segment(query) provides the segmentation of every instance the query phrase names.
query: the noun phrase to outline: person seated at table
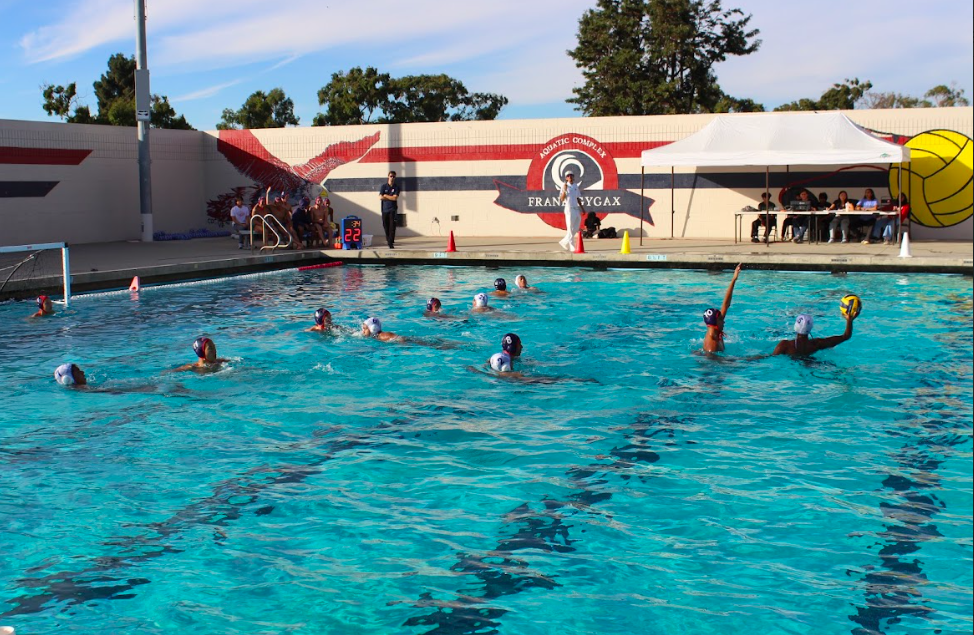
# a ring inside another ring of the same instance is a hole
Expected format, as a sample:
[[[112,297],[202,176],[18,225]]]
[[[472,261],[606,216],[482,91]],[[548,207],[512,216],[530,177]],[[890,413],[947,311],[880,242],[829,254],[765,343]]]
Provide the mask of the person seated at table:
[[[798,216],[796,215],[792,221],[791,225],[795,243],[803,243],[809,226],[809,216]],[[804,208],[807,203],[807,211],[814,211],[818,209],[817,202],[811,200],[808,189],[802,189],[798,196],[797,202]]]
[[[755,243],[760,241],[758,238],[758,228],[764,226],[764,240],[767,241],[769,236],[770,227],[776,226],[776,214],[763,214],[758,216],[756,220],[752,222],[751,229],[751,241]],[[763,192],[761,195],[762,202],[758,205],[758,211],[772,211],[776,209],[775,203],[770,200],[769,192]]]
[[[884,245],[890,245],[894,243],[893,236],[896,227],[897,215],[888,213],[880,216],[876,219],[873,230],[871,235],[873,239],[878,240],[882,239]],[[900,193],[897,205],[893,209],[883,208],[892,211],[899,211],[902,218],[902,207],[907,206],[907,216],[909,208],[907,198],[904,193]]]
[[[879,216],[876,212],[868,214],[863,214],[856,217],[856,227],[860,230],[863,237],[862,244],[870,244],[870,235]],[[878,208],[878,202],[872,189],[866,188],[863,197],[856,203],[855,210],[871,211],[875,212]]]
[[[837,228],[841,227],[842,243],[848,243],[850,221],[848,216],[833,214],[830,217],[828,243],[835,243],[835,232]],[[838,193],[838,198],[826,209],[840,212],[848,210],[855,207],[855,202],[850,200],[846,191],[843,190]]]
[[[598,218],[595,212],[590,211],[586,216],[584,223],[584,229],[582,232],[583,237],[587,239],[593,238],[598,232],[602,223]]]

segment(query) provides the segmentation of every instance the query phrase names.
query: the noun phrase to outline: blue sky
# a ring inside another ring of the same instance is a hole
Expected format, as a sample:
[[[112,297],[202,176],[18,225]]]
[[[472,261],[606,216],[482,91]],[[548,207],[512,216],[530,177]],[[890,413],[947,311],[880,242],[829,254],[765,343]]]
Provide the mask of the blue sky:
[[[579,116],[565,100],[582,77],[565,51],[574,47],[578,19],[595,0],[494,0],[482,5],[424,0],[405,3],[388,1],[291,0],[275,4],[259,0],[148,0],[148,53],[153,92],[168,95],[176,110],[199,129],[213,129],[225,107],[237,109],[251,92],[281,86],[293,100],[302,125],[308,125],[319,108],[316,94],[335,71],[366,65],[397,75],[444,72],[462,81],[471,91],[500,92],[511,100],[500,117],[508,119]],[[717,68],[720,85],[731,95],[754,98],[769,108],[802,97],[817,97],[834,82],[850,77],[872,80],[876,90],[920,95],[935,84],[955,82],[972,99],[974,8],[965,1],[831,0],[803,3],[768,0],[724,0],[725,9],[736,7],[754,15],[752,24],[761,30],[762,48],[750,56],[728,60]],[[41,107],[40,86],[76,81],[83,102],[95,106],[92,84],[105,70],[108,57],[115,52],[134,53],[134,8],[131,0],[97,0],[49,1],[0,0],[0,119],[49,120]]]

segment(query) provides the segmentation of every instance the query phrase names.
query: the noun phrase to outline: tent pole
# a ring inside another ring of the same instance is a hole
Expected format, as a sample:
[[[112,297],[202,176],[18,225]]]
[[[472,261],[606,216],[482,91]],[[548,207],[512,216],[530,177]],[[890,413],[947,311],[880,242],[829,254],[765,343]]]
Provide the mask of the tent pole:
[[[645,174],[645,166],[641,166],[641,175],[640,198],[640,234],[639,238],[641,247],[643,244],[644,222],[644,216],[643,212],[644,204],[644,196]]]
[[[770,206],[769,176],[770,166],[766,166],[766,186],[765,191],[766,195],[765,224],[765,241],[766,247],[769,247],[769,239],[770,231],[769,222],[770,212],[769,214]]]
[[[901,206],[900,200],[904,195],[902,187],[902,175],[904,163],[901,159],[899,166],[898,175],[898,192],[896,204],[893,208],[897,208]],[[897,221],[898,233],[897,231],[898,244],[902,239],[903,233],[904,231],[903,224],[898,217]],[[902,213],[897,213],[899,217]]]
[[[674,237],[674,229],[675,207],[674,193],[675,185],[675,181],[674,168],[675,167],[671,166],[671,239],[675,238]]]

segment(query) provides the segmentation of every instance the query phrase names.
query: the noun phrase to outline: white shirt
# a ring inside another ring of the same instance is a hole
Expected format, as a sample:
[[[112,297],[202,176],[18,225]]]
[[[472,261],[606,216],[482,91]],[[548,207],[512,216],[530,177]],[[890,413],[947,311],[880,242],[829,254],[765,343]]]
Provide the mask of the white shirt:
[[[234,206],[230,212],[233,221],[240,224],[246,224],[249,218],[250,212],[249,207],[245,206]]]
[[[566,197],[564,203],[565,211],[580,210],[578,200],[581,196],[581,192],[579,186],[574,183],[570,184],[566,184],[565,193],[566,191]]]

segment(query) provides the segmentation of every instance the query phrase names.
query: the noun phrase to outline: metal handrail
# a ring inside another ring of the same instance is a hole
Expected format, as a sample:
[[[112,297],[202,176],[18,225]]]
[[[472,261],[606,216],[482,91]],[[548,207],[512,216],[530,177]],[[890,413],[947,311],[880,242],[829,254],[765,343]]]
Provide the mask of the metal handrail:
[[[292,240],[290,233],[276,217],[269,213],[262,215],[253,215],[250,220],[251,242],[251,251],[253,251],[253,235],[254,221],[259,218],[262,222],[262,240],[264,243],[259,251],[266,249],[274,250],[280,247],[287,248],[291,246]],[[266,231],[269,230],[274,236],[277,242],[272,246],[266,245]],[[287,242],[282,244],[281,234],[278,229],[287,237]]]

